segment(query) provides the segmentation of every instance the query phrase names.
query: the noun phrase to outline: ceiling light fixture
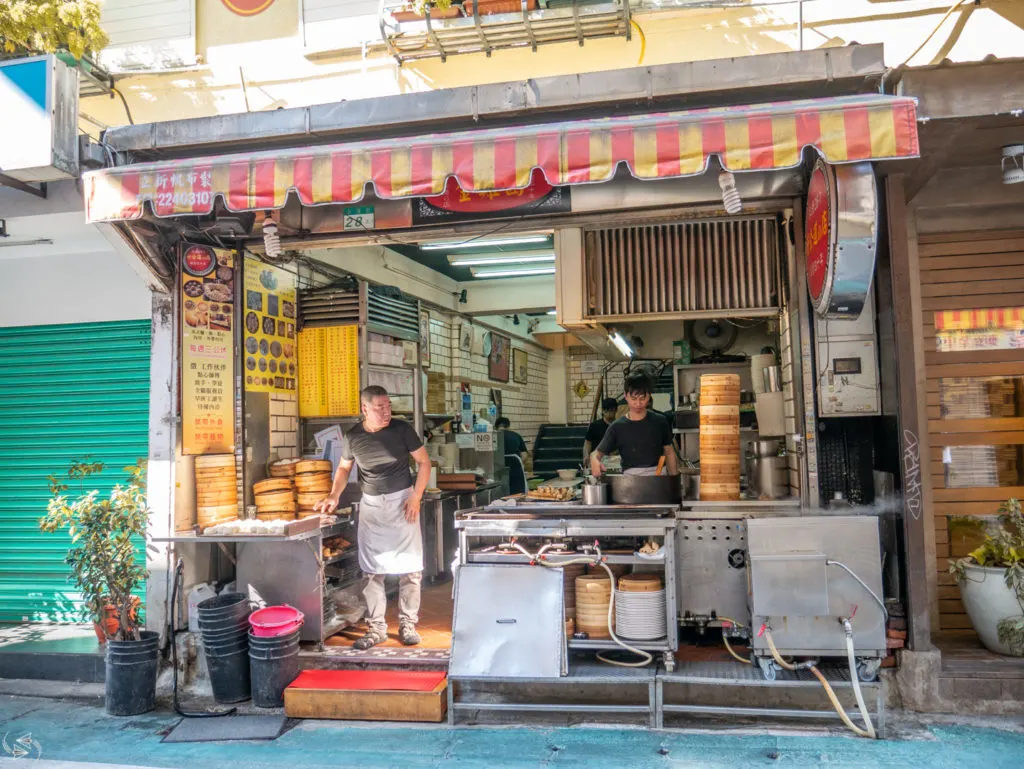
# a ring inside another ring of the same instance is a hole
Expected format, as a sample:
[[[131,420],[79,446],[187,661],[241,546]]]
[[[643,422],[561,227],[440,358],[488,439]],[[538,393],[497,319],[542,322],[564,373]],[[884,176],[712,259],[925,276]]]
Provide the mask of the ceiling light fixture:
[[[546,314],[550,316],[554,316],[558,314],[556,309],[552,309],[546,312]]]
[[[471,268],[472,275],[476,278],[488,278],[511,277],[528,276],[551,275],[555,274],[555,266],[548,267],[535,267],[523,269],[483,269]]]
[[[742,199],[736,187],[734,175],[730,172],[724,170],[719,174],[718,181],[722,191],[723,203],[727,213],[735,215],[742,211]]]
[[[444,251],[469,248],[483,248],[499,246],[544,243],[550,242],[550,235],[530,235],[527,236],[497,239],[474,239],[453,242],[449,241],[435,242],[421,244],[420,249],[428,251]]]
[[[556,260],[554,252],[544,251],[531,252],[504,253],[497,255],[451,255],[447,257],[450,265],[462,267],[521,264],[546,263],[552,263]]]
[[[614,331],[608,334],[609,341],[613,344],[622,355],[628,358],[632,358],[634,355],[634,351],[618,331]]]

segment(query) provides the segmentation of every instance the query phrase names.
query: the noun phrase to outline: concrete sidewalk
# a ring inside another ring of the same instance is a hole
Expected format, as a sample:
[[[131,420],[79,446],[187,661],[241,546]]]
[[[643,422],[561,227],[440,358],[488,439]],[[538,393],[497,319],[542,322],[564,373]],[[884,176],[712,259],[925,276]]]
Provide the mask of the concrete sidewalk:
[[[828,729],[779,730],[739,729],[671,731],[583,727],[558,729],[367,725],[321,721],[298,721],[274,742],[239,742],[164,744],[159,740],[179,721],[177,715],[162,711],[124,720],[109,717],[96,705],[39,698],[0,696],[0,735],[10,741],[29,735],[39,746],[42,761],[0,760],[2,768],[51,765],[71,769],[65,762],[198,769],[279,769],[283,768],[409,769],[456,766],[460,769],[549,766],[628,769],[700,767],[709,769],[770,766],[807,767],[827,765],[851,769],[885,767],[1020,769],[1024,752],[1024,732],[1017,721],[998,721],[999,728],[943,722],[898,722],[893,730],[895,738],[881,743],[850,737]]]

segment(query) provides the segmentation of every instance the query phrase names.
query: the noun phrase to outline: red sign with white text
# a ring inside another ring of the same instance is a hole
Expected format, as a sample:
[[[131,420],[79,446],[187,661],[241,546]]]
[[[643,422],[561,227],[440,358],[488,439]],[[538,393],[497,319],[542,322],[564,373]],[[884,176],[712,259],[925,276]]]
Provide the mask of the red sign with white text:
[[[542,199],[554,189],[539,170],[534,170],[530,183],[527,187],[515,190],[480,192],[471,192],[463,190],[454,177],[448,177],[444,191],[441,195],[424,198],[425,202],[442,210],[461,213],[477,213],[496,212],[527,205]]]
[[[831,227],[832,206],[830,185],[824,167],[817,165],[811,175],[807,195],[807,202],[805,216],[805,252],[808,286],[811,299],[818,303],[824,293],[832,238]]]

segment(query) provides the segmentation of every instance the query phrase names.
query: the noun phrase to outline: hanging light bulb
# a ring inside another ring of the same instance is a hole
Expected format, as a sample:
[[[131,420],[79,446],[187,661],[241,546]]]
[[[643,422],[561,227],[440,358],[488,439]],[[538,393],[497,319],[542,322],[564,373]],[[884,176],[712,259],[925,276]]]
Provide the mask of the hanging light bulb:
[[[723,203],[728,214],[739,214],[742,210],[742,200],[738,191],[735,185],[735,176],[730,172],[723,170],[719,175],[718,180],[722,193]]]
[[[270,259],[279,259],[281,256],[281,244],[278,232],[278,225],[268,214],[263,221],[262,229],[265,251],[265,255]]]

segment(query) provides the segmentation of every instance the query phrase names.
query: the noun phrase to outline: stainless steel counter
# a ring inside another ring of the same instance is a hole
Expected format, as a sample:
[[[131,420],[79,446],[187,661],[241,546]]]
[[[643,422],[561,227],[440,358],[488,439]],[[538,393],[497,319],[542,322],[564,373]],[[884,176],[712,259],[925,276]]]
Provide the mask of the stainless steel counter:
[[[751,518],[799,516],[801,509],[801,504],[798,498],[776,500],[757,500],[713,501],[684,500],[676,517],[683,519],[724,519],[739,520]]]

